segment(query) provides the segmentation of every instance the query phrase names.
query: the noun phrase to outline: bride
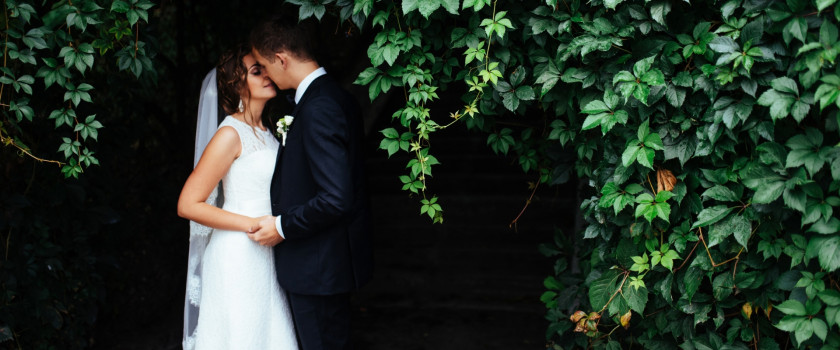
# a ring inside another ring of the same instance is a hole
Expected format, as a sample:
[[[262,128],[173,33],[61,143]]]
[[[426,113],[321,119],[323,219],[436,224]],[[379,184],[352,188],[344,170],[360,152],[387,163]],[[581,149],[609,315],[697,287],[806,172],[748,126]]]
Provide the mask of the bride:
[[[279,143],[262,121],[261,116],[267,101],[276,95],[275,86],[252,56],[248,47],[240,46],[223,55],[217,68],[209,73],[203,84],[199,112],[196,142],[196,166],[183,187],[178,203],[178,215],[191,221],[190,248],[185,309],[184,349],[298,349],[286,296],[276,280],[272,249],[250,240],[246,233],[257,226],[257,218],[271,214],[269,190]],[[216,128],[218,103],[228,115]],[[217,185],[221,179],[223,206],[217,208]]]

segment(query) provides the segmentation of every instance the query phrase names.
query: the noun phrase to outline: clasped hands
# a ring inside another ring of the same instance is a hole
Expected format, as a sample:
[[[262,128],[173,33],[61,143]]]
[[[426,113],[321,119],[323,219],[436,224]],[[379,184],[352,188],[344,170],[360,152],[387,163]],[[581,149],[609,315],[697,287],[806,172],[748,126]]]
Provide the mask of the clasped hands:
[[[260,245],[272,247],[284,241],[284,239],[277,231],[275,224],[275,216],[262,216],[264,217],[255,218],[250,229],[246,233],[250,239],[260,244]]]

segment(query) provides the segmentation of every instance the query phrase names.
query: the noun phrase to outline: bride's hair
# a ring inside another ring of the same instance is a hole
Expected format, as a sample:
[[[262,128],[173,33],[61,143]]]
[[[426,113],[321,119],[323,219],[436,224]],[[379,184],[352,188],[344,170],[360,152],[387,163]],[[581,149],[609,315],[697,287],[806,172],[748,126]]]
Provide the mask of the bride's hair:
[[[243,58],[251,52],[248,46],[240,44],[222,54],[217,67],[217,84],[219,95],[219,102],[223,110],[229,115],[236,113],[241,97],[243,90],[247,96],[251,93],[246,88],[247,70],[243,63]]]

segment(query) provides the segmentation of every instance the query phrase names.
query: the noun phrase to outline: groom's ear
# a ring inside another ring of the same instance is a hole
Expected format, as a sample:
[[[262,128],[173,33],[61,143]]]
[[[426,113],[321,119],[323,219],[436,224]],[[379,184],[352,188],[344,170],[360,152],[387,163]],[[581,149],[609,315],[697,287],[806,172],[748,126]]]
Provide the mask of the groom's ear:
[[[284,54],[286,53],[274,53],[275,57],[275,59],[279,64],[282,68],[286,69],[288,62],[288,57]]]

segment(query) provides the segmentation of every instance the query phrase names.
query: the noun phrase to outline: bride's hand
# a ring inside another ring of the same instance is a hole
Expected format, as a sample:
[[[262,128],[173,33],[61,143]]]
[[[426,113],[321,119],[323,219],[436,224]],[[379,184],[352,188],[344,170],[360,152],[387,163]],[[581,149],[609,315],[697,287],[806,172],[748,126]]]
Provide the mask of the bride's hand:
[[[246,232],[248,235],[252,234],[256,232],[261,228],[260,221],[269,216],[261,216],[263,217],[251,218],[250,227]]]
[[[258,220],[256,230],[248,233],[249,238],[257,242],[261,245],[272,247],[282,242],[284,239],[277,231],[275,224],[275,216],[264,216],[256,219]]]

